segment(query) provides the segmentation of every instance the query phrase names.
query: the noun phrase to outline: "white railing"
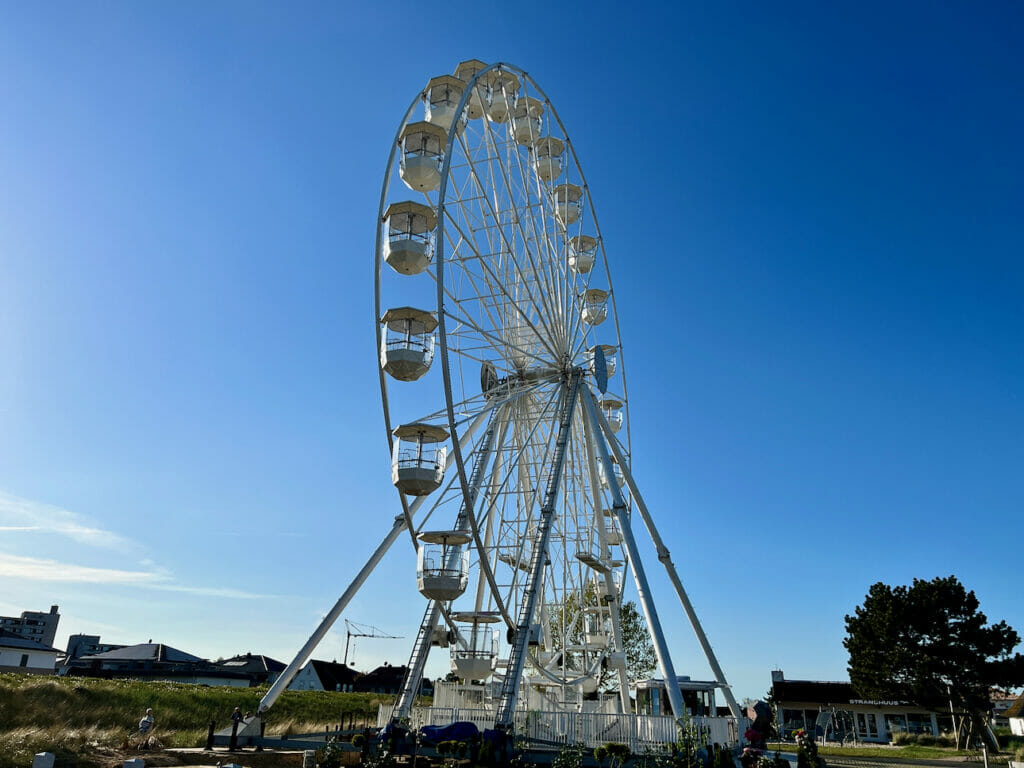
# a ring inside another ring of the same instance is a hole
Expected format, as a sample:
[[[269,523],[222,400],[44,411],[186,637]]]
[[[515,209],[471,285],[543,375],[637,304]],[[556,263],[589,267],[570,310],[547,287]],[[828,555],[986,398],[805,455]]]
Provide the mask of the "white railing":
[[[628,744],[634,753],[664,749],[679,739],[678,723],[673,717],[664,716],[520,710],[515,713],[515,732],[524,738],[553,745],[582,744],[590,748],[613,742]],[[454,722],[473,722],[481,732],[494,727],[495,710],[486,708],[414,707],[410,717],[410,725],[414,730],[429,725],[448,725]],[[697,740],[699,745],[714,743],[724,745],[737,743],[738,729],[733,718],[717,717],[691,717],[689,723],[698,731]],[[379,705],[377,727],[383,727],[391,716],[391,706]]]

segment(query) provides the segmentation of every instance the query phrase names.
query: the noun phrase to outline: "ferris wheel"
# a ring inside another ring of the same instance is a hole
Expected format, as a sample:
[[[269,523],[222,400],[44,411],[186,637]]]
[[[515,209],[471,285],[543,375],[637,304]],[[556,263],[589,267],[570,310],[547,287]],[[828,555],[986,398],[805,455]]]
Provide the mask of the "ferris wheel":
[[[632,575],[664,680],[677,679],[631,526],[636,511],[651,535],[732,710],[739,712],[630,472],[630,436],[625,368],[611,276],[589,188],[564,126],[546,95],[528,74],[514,65],[461,62],[454,74],[434,77],[406,111],[393,142],[381,193],[376,251],[375,322],[384,419],[400,513],[384,540],[259,707],[268,708],[393,543],[406,536],[416,554],[415,583],[427,601],[391,721],[408,720],[431,652],[444,648],[458,680],[434,696],[453,706],[490,704],[497,727],[510,729],[517,709],[630,712],[629,681],[619,610],[628,575]],[[667,692],[673,713],[684,711],[680,692],[670,685]]]

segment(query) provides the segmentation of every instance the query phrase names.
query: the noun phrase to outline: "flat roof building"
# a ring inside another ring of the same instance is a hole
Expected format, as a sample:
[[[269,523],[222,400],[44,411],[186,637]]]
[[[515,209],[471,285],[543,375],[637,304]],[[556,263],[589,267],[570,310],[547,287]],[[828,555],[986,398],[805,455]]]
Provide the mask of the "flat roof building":
[[[53,646],[60,617],[57,605],[51,605],[49,612],[29,611],[23,611],[20,617],[8,617],[0,616],[0,629],[34,641],[41,645],[49,647]]]

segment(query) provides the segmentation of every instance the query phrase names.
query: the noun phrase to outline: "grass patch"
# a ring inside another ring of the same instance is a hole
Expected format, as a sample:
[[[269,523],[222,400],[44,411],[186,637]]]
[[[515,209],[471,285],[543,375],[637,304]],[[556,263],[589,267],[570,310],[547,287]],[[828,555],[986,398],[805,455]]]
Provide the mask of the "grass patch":
[[[211,719],[218,730],[230,725],[229,716],[235,706],[254,713],[268,686],[253,688],[211,687],[178,683],[28,675],[0,673],[0,768],[21,768],[32,763],[32,755],[43,750],[56,753],[59,765],[75,764],[83,768],[113,762],[101,759],[104,751],[138,747],[137,722],[149,706],[155,714],[154,743],[167,747],[204,745]],[[341,724],[374,725],[379,705],[393,703],[393,695],[315,691],[285,691],[265,718],[267,735],[310,733]]]
[[[917,745],[896,746],[876,745],[838,746],[824,745],[818,744],[818,753],[823,756],[840,756],[866,758],[880,757],[894,759],[902,758],[907,759],[950,759],[971,754],[966,751],[953,748],[937,747]],[[769,751],[796,752],[796,744],[789,742],[773,743],[769,744]]]

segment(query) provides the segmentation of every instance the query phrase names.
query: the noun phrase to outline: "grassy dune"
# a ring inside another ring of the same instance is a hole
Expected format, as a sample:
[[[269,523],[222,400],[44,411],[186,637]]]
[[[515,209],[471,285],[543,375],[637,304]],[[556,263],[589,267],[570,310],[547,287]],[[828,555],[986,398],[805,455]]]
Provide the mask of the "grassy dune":
[[[235,706],[254,712],[267,687],[253,688],[210,687],[173,683],[0,674],[0,768],[31,765],[31,755],[41,751],[53,751],[63,764],[102,765],[104,750],[134,748],[138,742],[137,723],[147,707],[153,707],[156,723],[152,733],[155,744],[166,746],[201,746],[205,741],[211,719],[219,730],[230,724],[228,717]],[[356,724],[374,724],[379,703],[390,703],[394,698],[387,695],[312,691],[285,691],[266,717],[268,735],[316,731],[355,719]]]

